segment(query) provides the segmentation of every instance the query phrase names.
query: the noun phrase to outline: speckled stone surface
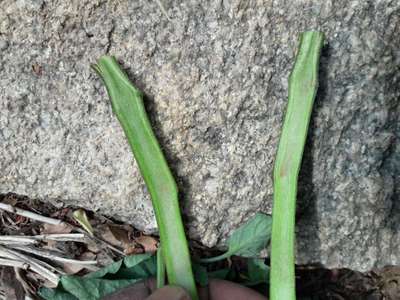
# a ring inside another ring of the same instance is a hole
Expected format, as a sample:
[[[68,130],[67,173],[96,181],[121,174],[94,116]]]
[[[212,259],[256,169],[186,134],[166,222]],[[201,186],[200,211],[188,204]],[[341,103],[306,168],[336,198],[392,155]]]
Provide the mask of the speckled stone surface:
[[[95,210],[153,232],[156,226],[149,197],[118,123],[113,115],[103,86],[89,66],[102,54],[113,54],[120,60],[132,80],[146,95],[145,104],[161,144],[178,182],[188,231],[191,237],[209,246],[219,245],[229,233],[257,211],[271,212],[272,188],[272,167],[287,99],[287,79],[293,63],[299,32],[311,29],[324,30],[328,40],[321,59],[320,89],[317,97],[300,180],[298,224],[298,263],[318,262],[330,267],[348,267],[364,271],[375,266],[400,263],[399,136],[400,52],[400,1],[161,1],[170,19],[166,18],[156,1],[82,1],[2,0],[0,7],[0,193],[14,192],[50,201],[57,200]]]

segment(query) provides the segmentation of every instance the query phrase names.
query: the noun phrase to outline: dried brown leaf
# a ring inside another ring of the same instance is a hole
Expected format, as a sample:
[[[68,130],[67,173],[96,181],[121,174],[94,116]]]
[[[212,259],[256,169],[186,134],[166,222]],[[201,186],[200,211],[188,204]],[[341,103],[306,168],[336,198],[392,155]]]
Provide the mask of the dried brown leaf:
[[[53,289],[57,287],[57,284],[54,283],[48,280],[44,280],[44,282],[40,285],[44,287]]]
[[[115,238],[116,239],[126,245],[131,244],[132,242],[130,239],[130,233],[126,228],[126,226],[108,225],[109,229]]]
[[[96,259],[98,263],[99,266],[106,266],[114,262],[114,259],[105,251],[101,251],[97,256],[96,254]]]
[[[63,263],[63,269],[68,275],[72,275],[77,273],[85,269],[87,269],[87,266],[83,265],[73,264],[67,263]],[[81,260],[94,260],[96,259],[96,255],[94,253],[87,251],[86,251],[76,258],[76,259]]]
[[[62,223],[57,225],[48,224],[44,224],[42,229],[41,232],[43,234],[58,234],[69,233],[71,232],[73,228],[72,225],[70,225],[66,223]]]
[[[75,274],[79,272],[84,269],[84,266],[82,265],[75,264],[63,263],[63,269],[66,274],[71,275]]]
[[[18,198],[12,195],[8,195],[10,196],[5,196],[2,200],[3,203],[8,204],[14,206],[18,203]]]
[[[86,247],[87,247],[87,250],[91,252],[96,254],[100,252],[102,249],[98,243],[94,240],[88,240]]]
[[[158,246],[158,242],[154,237],[150,236],[141,236],[135,239],[135,241],[143,247],[145,252],[147,253],[148,252],[153,253],[157,251]]]
[[[18,281],[16,278],[13,268],[9,267],[5,267],[0,270],[0,275],[1,287],[5,295],[6,299],[13,300],[17,300],[24,299],[24,291],[22,286]]]
[[[128,256],[129,255],[140,254],[144,253],[144,249],[141,247],[129,246],[124,249],[124,254]]]
[[[122,241],[115,237],[115,236],[108,225],[104,225],[99,228],[101,238],[105,241],[114,246],[121,247],[122,247],[123,244]]]
[[[71,209],[69,208],[63,208],[59,210],[58,210],[50,215],[51,217],[59,219],[64,219],[69,214]]]
[[[100,226],[98,229],[103,240],[114,246],[125,248],[134,246],[134,241],[133,243],[130,239],[131,232],[134,230],[129,226],[121,225],[114,225],[107,224]]]
[[[27,218],[23,216],[18,215],[18,216],[15,217],[15,222],[16,224],[21,226],[24,225],[25,225],[30,222],[30,219]]]

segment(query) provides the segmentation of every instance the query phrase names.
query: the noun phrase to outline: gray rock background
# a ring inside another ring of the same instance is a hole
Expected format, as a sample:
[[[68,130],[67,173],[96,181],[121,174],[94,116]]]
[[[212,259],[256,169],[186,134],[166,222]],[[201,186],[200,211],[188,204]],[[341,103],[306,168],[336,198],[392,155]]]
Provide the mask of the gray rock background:
[[[220,244],[229,233],[257,211],[271,212],[272,190],[272,167],[287,99],[287,79],[292,66],[299,34],[302,30],[317,29],[326,33],[327,43],[321,59],[320,86],[314,112],[300,180],[298,226],[298,263],[317,262],[329,267],[348,267],[364,271],[378,265],[400,264],[399,139],[400,55],[400,3],[396,1],[185,1],[161,1],[171,21],[166,18],[156,1],[82,1],[2,0],[0,6],[0,193],[14,192],[51,201],[60,200],[69,205],[79,205],[131,223],[140,229],[154,231],[156,226],[149,197],[118,123],[112,112],[103,85],[88,66],[104,53],[115,55],[123,64],[132,80],[146,95],[145,103],[160,142],[177,179],[189,235],[209,246]]]

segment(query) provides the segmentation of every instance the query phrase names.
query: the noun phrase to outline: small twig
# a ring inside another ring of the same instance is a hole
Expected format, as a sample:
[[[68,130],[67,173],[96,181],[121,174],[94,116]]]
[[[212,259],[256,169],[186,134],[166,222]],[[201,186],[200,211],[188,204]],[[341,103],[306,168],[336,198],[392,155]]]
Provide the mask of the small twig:
[[[0,203],[0,209],[20,215],[25,217],[45,223],[55,225],[59,225],[64,224],[71,227],[75,231],[79,232],[83,234],[87,237],[93,239],[98,242],[109,248],[119,254],[125,256],[124,252],[100,238],[95,236],[90,236],[86,231],[79,227],[70,224],[61,220],[43,216],[39,214],[28,211],[23,209],[17,208],[11,205],[3,203]]]
[[[29,268],[29,264],[27,264],[22,261],[12,259],[0,258],[0,264],[1,266],[5,266],[14,267],[26,270]]]
[[[126,256],[124,252],[109,243],[96,235],[96,233],[93,234],[95,235],[90,235],[87,231],[79,227],[75,226],[73,226],[73,230],[81,233],[85,235],[85,237],[86,237],[99,243],[102,244],[108,248],[109,248],[115,252],[123,256]]]
[[[26,217],[35,220],[45,223],[55,225],[60,225],[64,223],[66,223],[61,220],[43,216],[39,214],[15,207],[11,205],[3,203],[0,203],[0,209]]]
[[[29,284],[24,278],[21,272],[21,269],[14,267],[14,270],[17,281],[21,284],[25,292],[26,297],[35,294],[35,292]]]
[[[36,244],[38,241],[30,237],[20,236],[0,236],[0,244],[10,245],[19,244]]]
[[[59,276],[55,274],[37,262],[37,260],[29,256],[23,254],[16,251],[3,246],[0,246],[0,256],[3,257],[15,260],[18,260],[23,262],[29,265],[29,269],[40,275],[44,278],[57,285],[59,280]]]
[[[67,273],[53,266],[48,263],[33,257],[29,256],[31,260],[32,261],[44,267],[53,272],[55,272],[61,275],[66,275]]]
[[[96,265],[98,261],[92,260],[77,260],[69,258],[58,256],[53,251],[49,251],[41,249],[37,249],[32,247],[26,246],[17,246],[13,249],[15,249],[28,253],[32,254],[52,260],[57,261],[64,263],[66,263],[78,265]]]
[[[85,235],[82,233],[69,233],[67,234],[46,234],[31,236],[35,239],[40,240],[50,240],[54,241],[67,242],[71,241],[76,242],[86,242]]]
[[[14,244],[18,245],[23,244],[36,244],[40,241],[46,240],[61,241],[66,242],[70,241],[77,242],[85,242],[85,235],[81,233],[73,233],[71,234],[46,234],[31,236],[4,235],[0,236],[0,244],[5,244],[7,245]]]
[[[92,236],[91,238],[96,241],[100,243],[109,248],[115,252],[123,256],[126,256],[126,254],[122,251],[116,247],[107,242],[100,238],[96,236]],[[89,234],[88,236],[90,237]]]
[[[5,222],[3,223],[5,227],[9,228],[14,229],[14,230],[19,229],[19,228],[9,215],[6,212],[5,215],[4,213],[5,217],[5,218],[7,222]]]

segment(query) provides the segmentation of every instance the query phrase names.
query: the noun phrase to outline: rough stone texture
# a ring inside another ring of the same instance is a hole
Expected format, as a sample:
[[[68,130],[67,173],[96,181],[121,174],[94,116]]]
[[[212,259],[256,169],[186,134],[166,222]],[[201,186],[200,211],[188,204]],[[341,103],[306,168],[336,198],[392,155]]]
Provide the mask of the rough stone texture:
[[[363,270],[382,265],[400,263],[399,144],[399,31],[400,2],[396,1],[161,1],[172,21],[168,21],[156,1],[80,1],[2,0],[0,4],[0,193],[14,192],[48,200],[61,199],[67,204],[83,206],[131,223],[141,229],[154,230],[155,226],[150,200],[122,132],[112,113],[102,84],[88,66],[104,53],[116,55],[126,68],[131,80],[146,93],[146,105],[157,134],[178,181],[190,236],[209,246],[217,245],[236,227],[256,211],[271,212],[272,168],[287,98],[287,79],[293,62],[299,32],[309,29],[321,29],[328,37],[321,61],[321,81],[302,170],[299,195],[298,258],[299,263],[319,262],[329,267],[348,267]]]

